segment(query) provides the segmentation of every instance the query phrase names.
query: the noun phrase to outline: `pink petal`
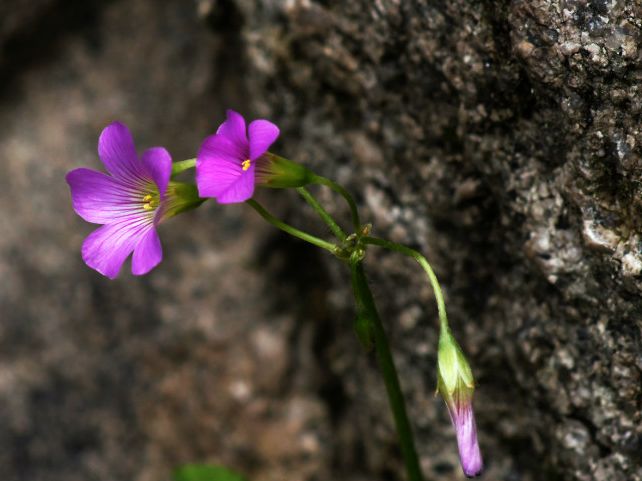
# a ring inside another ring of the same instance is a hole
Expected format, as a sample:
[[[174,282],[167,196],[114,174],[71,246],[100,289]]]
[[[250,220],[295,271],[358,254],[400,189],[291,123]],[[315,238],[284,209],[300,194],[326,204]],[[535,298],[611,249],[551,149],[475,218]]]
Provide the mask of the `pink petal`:
[[[238,203],[243,202],[252,197],[255,186],[255,166],[253,162],[246,172],[245,170],[233,183],[229,185],[227,189],[219,194],[216,198],[217,202],[221,204]]]
[[[249,141],[250,159],[255,160],[265,153],[278,137],[280,132],[278,127],[270,121],[259,119],[251,122],[249,126]]]
[[[149,230],[153,228],[153,222],[149,216],[134,216],[118,223],[105,225],[92,232],[85,240],[82,247],[82,257],[86,264],[111,279],[116,278],[124,262],[141,238],[146,235]]]
[[[66,176],[66,180],[70,187],[73,207],[77,214],[89,222],[103,224],[116,222],[121,219],[130,216],[141,208],[141,193],[135,189],[103,173],[85,168],[81,168],[70,171]]]
[[[162,147],[156,147],[146,150],[142,155],[141,160],[144,168],[147,172],[148,176],[152,178],[157,185],[160,195],[163,196],[165,192],[170,179],[172,167],[172,160],[168,151]]]
[[[233,143],[224,136],[217,134],[206,138],[197,156],[196,171],[196,183],[201,197],[216,197],[225,191],[241,177],[244,172],[242,168],[242,163],[247,157],[247,150]]]
[[[227,119],[219,127],[216,133],[225,137],[233,143],[239,146],[247,146],[248,141],[247,140],[246,125],[243,116],[232,110],[227,110]]]
[[[150,271],[161,262],[163,256],[161,243],[157,232],[155,228],[152,228],[140,239],[135,247],[132,262],[132,273],[135,275],[144,275]]]
[[[463,403],[455,402],[449,409],[452,421],[455,428],[461,465],[465,475],[468,477],[474,477],[480,474],[483,469],[483,462],[477,436],[477,431],[472,402],[468,401]]]
[[[132,135],[127,127],[123,124],[119,122],[114,122],[105,128],[101,133],[98,144],[98,153],[106,168],[114,177],[130,183],[139,181],[144,178],[141,164],[138,159]]]

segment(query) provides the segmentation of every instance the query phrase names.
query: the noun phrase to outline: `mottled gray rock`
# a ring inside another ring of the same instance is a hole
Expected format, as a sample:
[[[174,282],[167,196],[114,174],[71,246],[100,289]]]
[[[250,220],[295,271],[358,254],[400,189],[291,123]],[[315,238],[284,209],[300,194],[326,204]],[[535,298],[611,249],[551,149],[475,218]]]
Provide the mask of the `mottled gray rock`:
[[[272,112],[285,128],[285,153],[349,184],[369,213],[377,233],[421,248],[433,260],[444,285],[453,324],[473,362],[479,385],[476,407],[491,479],[642,480],[641,376],[642,352],[641,154],[640,51],[642,8],[638,2],[608,1],[408,2],[364,1],[343,2],[239,2],[246,22],[242,33],[249,53],[249,91],[257,93],[256,108]],[[433,401],[435,346],[435,308],[420,270],[390,254],[371,253],[376,290],[390,329],[419,435],[419,452],[432,479],[458,478],[452,438],[443,407]],[[362,359],[351,342],[341,339],[332,355],[352,404],[344,413],[346,422],[355,422],[365,445],[365,461],[375,474],[399,469],[386,453],[394,442],[379,383],[372,371],[354,368]],[[332,297],[348,316],[349,295],[338,290]],[[336,329],[350,330],[342,315]],[[374,436],[366,434],[376,419]]]
[[[30,30],[47,11],[55,4],[55,0],[13,0],[3,2],[0,6],[0,47],[7,49],[6,43],[22,34],[26,31]]]

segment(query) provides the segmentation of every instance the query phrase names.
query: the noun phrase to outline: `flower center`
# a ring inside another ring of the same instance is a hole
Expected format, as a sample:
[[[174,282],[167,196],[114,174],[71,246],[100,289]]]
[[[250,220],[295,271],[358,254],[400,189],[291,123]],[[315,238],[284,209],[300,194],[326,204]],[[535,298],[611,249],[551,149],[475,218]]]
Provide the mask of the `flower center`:
[[[143,209],[149,211],[153,210],[157,207],[159,202],[157,197],[152,195],[153,194],[148,194],[143,197]]]
[[[243,161],[241,165],[243,171],[247,171],[250,167],[251,163],[251,160],[249,159],[247,159]]]

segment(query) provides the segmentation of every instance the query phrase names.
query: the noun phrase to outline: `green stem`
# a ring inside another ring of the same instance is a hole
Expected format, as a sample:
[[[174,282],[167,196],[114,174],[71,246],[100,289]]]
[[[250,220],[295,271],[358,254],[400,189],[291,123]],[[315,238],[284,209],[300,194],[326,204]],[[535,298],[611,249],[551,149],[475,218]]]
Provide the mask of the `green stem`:
[[[182,172],[191,168],[194,168],[196,164],[196,158],[175,162],[172,164],[172,168],[171,175],[173,176],[177,175]]]
[[[353,287],[359,315],[365,316],[370,321],[371,332],[374,342],[378,364],[386,387],[389,402],[393,415],[399,438],[403,458],[407,473],[408,481],[424,481],[415,447],[412,431],[406,410],[403,396],[394,362],[385,332],[370,290],[367,281],[361,261],[351,263]]]
[[[340,227],[312,194],[308,190],[303,187],[298,187],[296,190],[325,222],[336,237],[342,241],[346,239],[346,235]]]
[[[252,207],[268,222],[278,228],[291,235],[335,254],[336,250],[336,246],[333,244],[316,237],[287,224],[270,214],[263,206],[253,199],[250,199],[245,202]]]
[[[447,316],[443,294],[437,278],[432,268],[426,258],[419,252],[406,246],[382,239],[373,237],[362,237],[362,243],[379,246],[390,250],[395,251],[412,258],[419,263],[426,273],[428,277],[435,295],[437,304],[441,330],[445,334],[449,333],[449,328]]]
[[[348,191],[340,185],[329,179],[315,174],[312,181],[317,184],[326,186],[341,195],[345,199],[349,206],[351,213],[352,221],[355,231],[355,233],[361,231],[361,224],[356,203]]]

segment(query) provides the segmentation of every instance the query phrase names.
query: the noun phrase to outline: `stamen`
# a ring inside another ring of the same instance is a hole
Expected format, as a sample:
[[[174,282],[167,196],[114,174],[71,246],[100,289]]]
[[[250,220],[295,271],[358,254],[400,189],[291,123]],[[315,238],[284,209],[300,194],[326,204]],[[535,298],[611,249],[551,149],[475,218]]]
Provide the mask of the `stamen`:
[[[241,165],[242,165],[242,169],[243,171],[247,171],[250,167],[251,163],[251,160],[249,159],[247,159],[243,161]]]
[[[149,211],[153,210],[158,206],[159,202],[159,198],[152,193],[149,193],[144,196],[142,200],[143,200],[143,209],[147,211]]]

